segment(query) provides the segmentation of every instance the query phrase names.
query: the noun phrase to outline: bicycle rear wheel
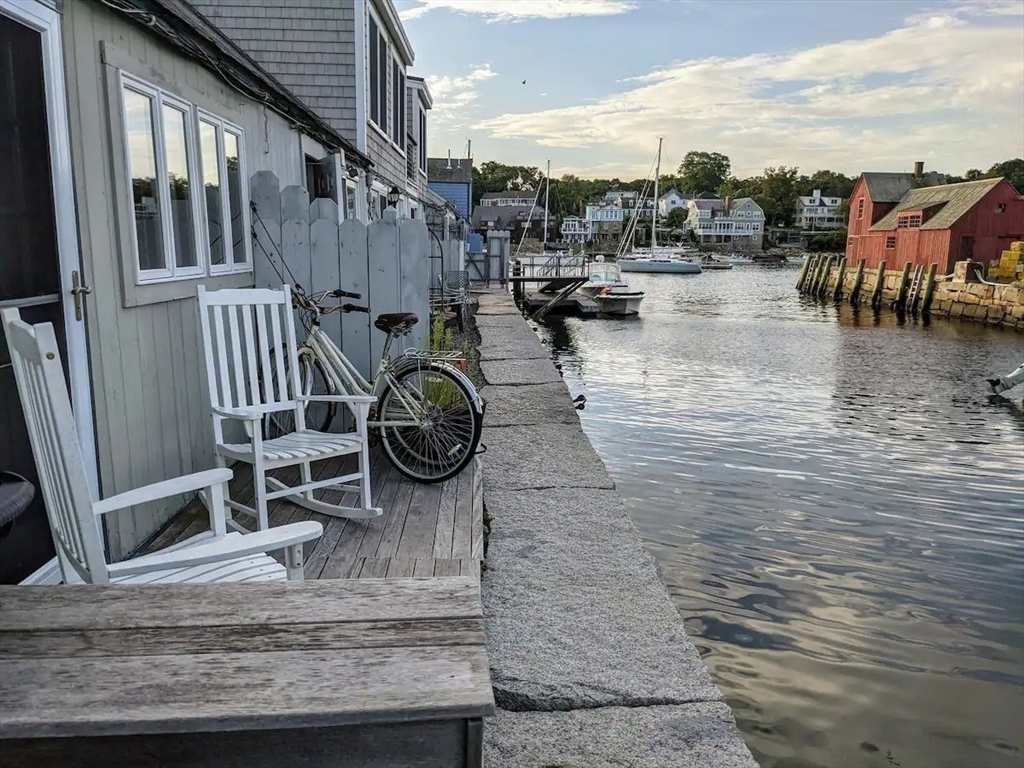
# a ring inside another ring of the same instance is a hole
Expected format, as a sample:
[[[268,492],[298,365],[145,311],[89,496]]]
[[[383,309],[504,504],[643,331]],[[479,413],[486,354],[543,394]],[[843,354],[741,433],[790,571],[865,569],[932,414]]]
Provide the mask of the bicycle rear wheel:
[[[389,383],[382,392],[378,402],[379,435],[384,449],[393,466],[406,476],[419,482],[432,483],[441,482],[458,474],[473,459],[482,432],[482,419],[474,407],[475,397],[466,384],[443,366],[435,363],[423,363],[397,373],[394,385]]]
[[[320,360],[315,358],[310,354],[300,354],[298,361],[301,385],[300,390],[302,394],[332,394],[326,372]],[[326,431],[334,419],[338,403],[330,402],[308,402],[305,411],[306,428],[318,431]],[[266,414],[263,423],[264,439],[270,439],[294,432],[296,427],[294,409]],[[271,350],[271,378],[275,392],[281,392],[274,356],[276,351]]]

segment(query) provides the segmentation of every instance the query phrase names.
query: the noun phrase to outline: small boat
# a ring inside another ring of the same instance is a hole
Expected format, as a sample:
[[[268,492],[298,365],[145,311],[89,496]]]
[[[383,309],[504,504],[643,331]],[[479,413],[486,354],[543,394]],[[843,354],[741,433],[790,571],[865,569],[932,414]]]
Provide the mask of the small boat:
[[[756,263],[755,258],[749,255],[735,252],[731,252],[727,257],[722,257],[734,266],[752,265]]]
[[[602,314],[614,316],[629,316],[638,314],[640,305],[645,296],[645,292],[632,289],[621,278],[619,265],[608,262],[598,262],[593,265],[588,282],[579,289],[597,304]]]
[[[703,270],[731,270],[734,266],[728,259],[712,254],[700,256],[697,260],[700,264]]]
[[[700,274],[703,270],[699,263],[672,256],[647,256],[630,259],[621,259],[620,265],[622,272],[628,272],[665,273],[670,274]]]

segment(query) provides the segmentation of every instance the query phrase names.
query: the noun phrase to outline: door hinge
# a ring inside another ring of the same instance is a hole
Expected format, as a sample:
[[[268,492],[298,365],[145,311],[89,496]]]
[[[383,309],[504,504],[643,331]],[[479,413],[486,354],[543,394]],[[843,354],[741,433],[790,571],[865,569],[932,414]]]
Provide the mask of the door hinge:
[[[78,269],[72,272],[72,287],[71,292],[74,298],[75,316],[77,321],[81,321],[83,312],[82,296],[91,294],[92,289],[82,284]]]

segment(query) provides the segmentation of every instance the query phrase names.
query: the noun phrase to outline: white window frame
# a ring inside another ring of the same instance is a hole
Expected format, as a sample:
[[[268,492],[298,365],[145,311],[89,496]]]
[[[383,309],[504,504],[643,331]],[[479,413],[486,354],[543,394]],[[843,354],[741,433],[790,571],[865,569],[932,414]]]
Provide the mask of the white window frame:
[[[205,275],[204,248],[200,238],[203,216],[197,195],[191,195],[192,214],[194,225],[192,235],[197,264],[192,267],[178,267],[175,248],[174,229],[170,208],[163,116],[163,106],[166,104],[185,113],[186,149],[191,184],[197,177],[196,139],[192,105],[121,70],[118,81],[122,131],[128,175],[127,182],[132,251],[136,284],[185,280]],[[128,90],[151,99],[151,121],[153,128],[157,201],[161,222],[165,268],[142,270],[138,246],[138,237],[134,203],[125,95]]]
[[[243,238],[245,249],[245,262],[234,263],[233,232],[231,226],[230,205],[224,134],[229,133],[236,137],[239,151],[239,165],[242,223],[244,233],[251,232],[247,172],[244,148],[244,129],[205,110],[195,107],[194,114],[196,141],[197,149],[199,144],[199,122],[203,121],[216,127],[217,155],[221,184],[221,198],[222,222],[227,222],[227,230],[231,233],[231,237],[225,237],[222,233],[222,245],[225,250],[225,264],[216,265],[209,261],[209,275],[251,272],[253,260],[251,238],[247,236]],[[202,205],[203,255],[208,258],[209,232],[209,223],[206,213],[206,206]],[[196,155],[197,166],[201,172],[201,155]]]
[[[245,261],[236,263],[231,237],[221,239],[225,249],[225,265],[212,265],[209,256],[209,223],[207,219],[199,142],[199,119],[217,126],[217,150],[222,190],[222,218],[230,224],[230,204],[228,190],[224,131],[233,134],[238,141],[241,203],[244,233],[251,231],[244,134],[243,128],[118,68],[118,98],[125,162],[128,215],[131,231],[131,257],[136,286],[174,282],[219,275],[253,273],[252,245],[248,236],[244,237]],[[133,194],[125,91],[133,91],[151,99],[157,185],[157,204],[161,218],[165,268],[145,270],[141,268]],[[185,114],[185,135],[190,184],[202,193],[191,195],[193,230],[191,234],[196,254],[196,266],[178,267],[173,222],[170,212],[167,165],[163,115],[164,104]]]

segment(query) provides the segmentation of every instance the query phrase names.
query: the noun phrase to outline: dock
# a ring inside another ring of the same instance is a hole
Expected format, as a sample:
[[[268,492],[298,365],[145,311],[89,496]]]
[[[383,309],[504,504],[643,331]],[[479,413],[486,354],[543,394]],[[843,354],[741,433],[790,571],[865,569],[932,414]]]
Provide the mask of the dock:
[[[577,291],[562,298],[548,310],[547,314],[558,315],[566,314],[588,316],[600,314],[600,307],[591,299]],[[528,291],[524,295],[522,304],[531,314],[543,307],[551,301],[551,295],[535,291]]]

